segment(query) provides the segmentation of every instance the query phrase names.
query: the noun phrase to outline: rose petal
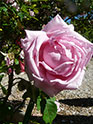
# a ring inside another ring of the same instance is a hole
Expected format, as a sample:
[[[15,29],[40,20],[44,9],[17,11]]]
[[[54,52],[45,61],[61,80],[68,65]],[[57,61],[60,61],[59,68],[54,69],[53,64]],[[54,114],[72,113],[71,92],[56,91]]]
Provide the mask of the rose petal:
[[[25,62],[27,66],[30,65],[29,68],[29,70],[39,76],[40,76],[39,71],[36,64],[34,60],[33,54],[35,54],[33,52],[35,47],[35,43],[34,41],[32,45],[29,50],[30,51],[25,51]],[[28,72],[28,69],[27,70]]]
[[[24,50],[25,48],[27,50],[30,46],[31,48],[32,43],[35,42],[36,42],[37,38],[39,38],[37,39],[41,41],[37,42],[37,47],[40,47],[40,43],[41,44],[46,40],[48,40],[48,38],[45,32],[43,31],[35,31],[25,30],[26,34],[26,38],[25,39],[21,39],[21,42]],[[42,37],[43,36],[45,37]]]
[[[81,85],[85,72],[85,67],[83,70],[79,70],[77,74],[75,75],[76,76],[71,79],[66,87],[68,89],[76,89]]]
[[[21,41],[25,54],[25,61],[27,65],[30,65],[29,69],[34,73],[39,76],[40,76],[39,73],[37,66],[37,65],[39,61],[38,58],[39,60],[38,56],[39,58],[39,52],[38,52],[42,43],[47,40],[48,40],[48,38],[45,32],[43,31],[32,31],[26,30],[26,38],[25,39],[21,39]],[[43,34],[44,38],[42,36]]]
[[[59,30],[60,28],[60,30],[64,30],[65,28],[69,28],[68,29],[73,27],[69,27],[59,15],[58,14],[45,26],[44,27],[43,31],[47,32]]]

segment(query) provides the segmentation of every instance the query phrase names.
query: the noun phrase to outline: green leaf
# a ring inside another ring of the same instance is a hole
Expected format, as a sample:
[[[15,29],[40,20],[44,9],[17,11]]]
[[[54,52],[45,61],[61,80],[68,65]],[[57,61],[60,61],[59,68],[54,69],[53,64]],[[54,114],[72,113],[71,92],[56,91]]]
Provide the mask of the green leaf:
[[[55,102],[56,98],[55,97],[51,97],[50,100],[54,102]]]
[[[38,5],[34,4],[30,7],[34,8]]]
[[[41,112],[43,115],[45,107],[46,103],[46,101],[42,96],[40,104],[41,108]]]
[[[20,12],[19,11],[18,15],[18,17],[19,15],[21,22],[24,17],[24,13]]]
[[[15,59],[15,64],[18,65],[19,64],[19,60],[17,59]]]
[[[27,7],[24,5],[23,4],[21,8],[22,10],[23,11],[27,13]]]
[[[24,124],[21,122],[17,123],[20,124]]]
[[[3,74],[1,75],[0,76],[0,83],[1,81],[4,76],[4,74]]]
[[[6,95],[7,94],[7,90],[1,83],[0,86],[2,90],[2,92]]]
[[[5,7],[1,7],[1,11],[2,10],[5,12],[7,12],[7,8]]]
[[[39,13],[38,9],[34,9],[34,11],[37,15]]]
[[[6,65],[5,66],[1,66],[0,69],[0,73],[8,71],[6,70],[8,69]]]
[[[38,2],[40,0],[31,0],[31,2]]]
[[[55,119],[57,111],[57,107],[55,103],[50,99],[48,99],[46,103],[46,104],[43,115],[43,120],[44,120],[46,124],[48,123],[52,124],[52,121]]]
[[[40,108],[41,97],[39,96],[38,96],[37,101],[37,110],[40,110],[41,106]]]

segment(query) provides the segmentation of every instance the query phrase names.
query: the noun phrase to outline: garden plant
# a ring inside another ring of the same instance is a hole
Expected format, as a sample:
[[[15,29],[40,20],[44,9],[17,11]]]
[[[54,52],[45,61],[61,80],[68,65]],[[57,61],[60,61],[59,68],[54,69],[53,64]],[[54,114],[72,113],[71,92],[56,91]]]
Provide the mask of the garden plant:
[[[42,113],[42,117],[43,123],[52,124],[54,119],[56,118],[57,112],[59,107],[59,103],[56,100],[55,96],[63,90],[73,90],[78,88],[81,84],[86,70],[86,66],[93,55],[93,29],[92,25],[93,21],[93,9],[92,11],[93,4],[93,0],[32,0],[0,0],[0,88],[3,95],[0,95],[0,124],[9,124],[16,123],[11,121],[16,111],[20,110],[20,108],[24,105],[26,100],[29,98],[29,102],[22,122],[18,122],[18,124],[24,124],[33,123],[37,124],[37,121],[33,122],[32,116],[31,114],[35,104],[37,106],[37,110]],[[29,82],[22,78],[17,83],[18,89],[23,92],[22,100],[20,104],[16,107],[14,107],[9,100],[10,94],[11,96],[12,88],[16,86],[15,81],[16,80],[15,75],[18,75],[24,71],[28,76]],[[8,85],[3,85],[2,80],[7,74],[8,78]],[[26,86],[23,82],[25,82]]]

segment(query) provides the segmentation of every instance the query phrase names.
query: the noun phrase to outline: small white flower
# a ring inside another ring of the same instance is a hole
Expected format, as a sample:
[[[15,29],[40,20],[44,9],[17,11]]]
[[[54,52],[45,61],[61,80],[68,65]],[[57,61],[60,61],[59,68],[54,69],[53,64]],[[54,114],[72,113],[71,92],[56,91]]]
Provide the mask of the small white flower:
[[[30,16],[35,16],[34,11],[32,11],[29,9]]]
[[[13,65],[15,56],[14,57],[14,53],[3,53],[1,50],[0,53],[4,56],[5,56],[6,65],[8,66]]]

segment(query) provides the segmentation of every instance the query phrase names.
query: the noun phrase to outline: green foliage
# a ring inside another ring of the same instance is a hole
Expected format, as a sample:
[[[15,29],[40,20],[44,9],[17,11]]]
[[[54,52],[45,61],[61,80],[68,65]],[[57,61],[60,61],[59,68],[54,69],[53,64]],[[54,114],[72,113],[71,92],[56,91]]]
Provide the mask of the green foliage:
[[[41,112],[43,115],[43,120],[44,120],[46,124],[48,123],[52,124],[52,122],[55,118],[57,113],[57,107],[55,103],[55,99],[56,101],[55,97],[50,98],[52,97],[49,98],[45,93],[44,93],[40,91],[40,93],[37,98],[37,104],[36,102],[37,106],[37,110],[41,110]]]
[[[39,111],[41,107],[40,105],[41,101],[41,97],[39,95],[37,98],[37,110]]]
[[[5,61],[2,59],[5,59],[1,56],[0,55],[1,60],[0,65],[0,73],[5,72],[7,71],[8,67],[6,65]]]
[[[22,124],[22,122],[17,123],[20,124]]]
[[[2,79],[4,76],[4,74],[1,74],[0,77],[0,87],[2,90],[3,94],[7,95],[5,94],[7,94],[7,90],[6,89],[1,83]]]
[[[0,86],[2,90],[3,94],[5,94],[6,96],[7,92],[7,90],[0,82]]]
[[[2,124],[15,124],[13,123],[5,122]],[[18,122],[18,124],[24,124],[22,122]]]
[[[3,76],[4,78],[4,74],[1,74],[0,77],[0,81],[1,83]]]
[[[47,123],[52,124],[52,121],[55,119],[57,111],[57,107],[53,100],[51,99],[47,99],[46,102],[45,109],[44,110],[43,119],[46,123],[47,124]]]
[[[18,65],[19,63],[18,59],[15,59],[15,64]]]

